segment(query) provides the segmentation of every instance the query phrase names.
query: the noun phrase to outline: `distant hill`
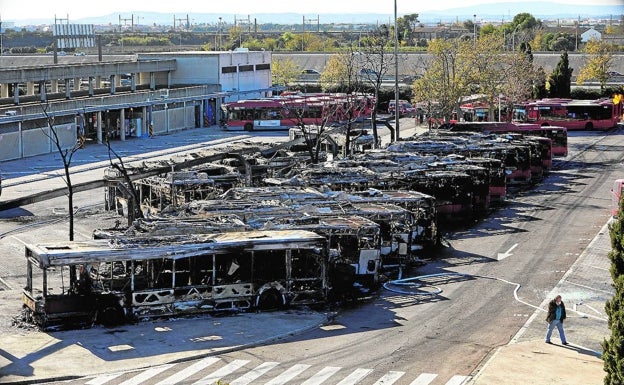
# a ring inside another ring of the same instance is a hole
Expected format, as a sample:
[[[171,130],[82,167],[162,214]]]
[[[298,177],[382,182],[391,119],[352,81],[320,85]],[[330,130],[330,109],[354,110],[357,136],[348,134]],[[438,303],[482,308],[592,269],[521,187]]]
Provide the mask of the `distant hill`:
[[[475,14],[478,21],[510,21],[516,14],[527,12],[540,19],[575,18],[610,18],[619,19],[624,13],[624,5],[571,5],[549,2],[535,2],[525,3],[510,2],[449,9],[440,11],[415,12],[420,14],[419,20],[424,23],[450,22],[458,20],[472,20]],[[140,23],[135,19],[135,24],[149,25],[153,24],[162,25],[173,25],[174,14],[177,19],[187,17],[195,23],[204,23],[217,24],[220,16],[227,24],[233,24],[236,17],[240,18],[240,12],[236,14],[195,13],[182,11],[173,13],[161,13],[138,10],[132,13],[140,16]],[[393,21],[393,14],[361,13],[356,12],[348,14],[319,14],[318,18],[321,24],[334,23],[354,24],[387,23]],[[260,24],[302,24],[302,15],[297,13],[263,13],[250,15],[252,24],[256,22]],[[118,25],[120,13],[113,13],[103,16],[71,20],[72,23],[78,23],[102,25]],[[16,26],[51,24],[51,19],[30,19],[15,21]],[[126,12],[120,16],[125,18],[129,17],[130,13]],[[314,28],[314,25],[306,24],[306,28]]]

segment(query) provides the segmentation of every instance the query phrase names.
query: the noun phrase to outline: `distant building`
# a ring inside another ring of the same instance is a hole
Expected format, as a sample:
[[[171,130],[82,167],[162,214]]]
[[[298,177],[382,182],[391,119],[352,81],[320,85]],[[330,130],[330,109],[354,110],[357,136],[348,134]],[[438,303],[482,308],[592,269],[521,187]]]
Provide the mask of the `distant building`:
[[[598,40],[602,40],[602,34],[598,31],[591,27],[591,28],[581,34],[581,42],[585,43],[593,39]]]

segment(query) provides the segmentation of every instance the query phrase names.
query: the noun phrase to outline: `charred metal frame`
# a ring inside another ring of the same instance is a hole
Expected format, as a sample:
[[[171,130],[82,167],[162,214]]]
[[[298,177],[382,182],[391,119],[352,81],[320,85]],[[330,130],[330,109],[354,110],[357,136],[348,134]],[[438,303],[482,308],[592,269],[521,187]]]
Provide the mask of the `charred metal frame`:
[[[27,284],[23,292],[23,302],[31,320],[45,328],[76,323],[88,326],[94,322],[113,324],[145,317],[191,314],[205,312],[263,309],[293,305],[308,305],[325,303],[329,287],[327,277],[327,248],[325,238],[309,231],[294,230],[235,232],[189,236],[148,237],[59,243],[44,245],[26,245],[27,273]],[[79,276],[66,273],[81,266],[85,268],[89,275],[83,278],[91,283],[86,291],[79,291]],[[36,284],[35,267],[42,276]]]

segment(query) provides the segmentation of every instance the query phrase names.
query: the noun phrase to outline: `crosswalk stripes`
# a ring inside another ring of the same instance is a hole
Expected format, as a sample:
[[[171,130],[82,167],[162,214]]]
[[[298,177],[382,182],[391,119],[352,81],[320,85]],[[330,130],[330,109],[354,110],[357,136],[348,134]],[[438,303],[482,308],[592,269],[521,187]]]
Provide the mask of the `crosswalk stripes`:
[[[235,380],[229,383],[232,385],[246,385],[250,384],[255,380],[279,364],[279,362],[264,362],[249,372]]]
[[[223,367],[210,374],[198,381],[192,385],[211,385],[245,365],[250,361],[246,360],[234,360]]]
[[[105,384],[110,381],[111,381],[120,376],[124,373],[123,372],[119,372],[117,373],[107,374],[96,377],[93,379],[85,383],[85,385],[101,385]]]
[[[372,369],[366,369],[358,368],[337,384],[338,385],[354,385],[358,383],[369,374],[374,370]]]
[[[311,365],[300,364],[296,364],[272,380],[266,383],[266,385],[281,385],[285,384],[292,379],[310,367]]]
[[[177,384],[196,373],[217,362],[220,361],[220,358],[213,357],[209,357],[201,360],[193,364],[163,380],[157,383],[156,385],[173,385]]]
[[[470,377],[464,376],[455,375],[444,385],[462,385],[466,383],[469,378]]]
[[[324,382],[330,377],[341,369],[340,367],[325,367],[301,385],[320,385]]]
[[[146,381],[164,371],[175,365],[173,364],[166,364],[168,365],[163,365],[156,367],[148,369],[130,379],[123,382],[118,385],[138,385]]]
[[[387,373],[381,378],[376,382],[375,381],[374,385],[389,385],[394,383],[401,377],[405,374],[405,372],[397,371],[390,371]]]
[[[209,368],[224,360],[220,357],[207,357],[180,369],[180,364],[167,364],[146,369],[138,373],[126,372],[118,372],[96,376],[83,384],[88,385],[177,385],[181,384],[204,385],[212,385],[227,378],[227,383],[231,385],[242,385],[257,384],[258,379],[275,369],[272,378],[266,378],[261,382],[267,385],[277,385],[294,384],[295,379],[300,385],[321,385],[331,381],[337,385],[357,385],[373,374],[374,370],[367,368],[357,368],[350,372],[346,372],[342,367],[326,366],[315,372],[310,369],[313,365],[301,364],[296,364],[277,372],[280,362],[264,362],[243,372],[250,361],[237,359],[228,363],[224,363],[213,369]],[[375,385],[392,385],[403,379],[406,373],[402,371],[389,371],[376,380]],[[432,373],[420,373],[409,385],[429,385],[438,378],[438,374]],[[444,385],[465,385],[471,376],[454,375]],[[303,383],[302,377],[308,377]],[[230,377],[238,377],[230,381]],[[124,378],[117,379],[124,374]],[[128,378],[130,374],[134,375]]]
[[[429,373],[421,373],[415,380],[410,383],[410,385],[427,385],[431,383],[437,376],[437,374]]]

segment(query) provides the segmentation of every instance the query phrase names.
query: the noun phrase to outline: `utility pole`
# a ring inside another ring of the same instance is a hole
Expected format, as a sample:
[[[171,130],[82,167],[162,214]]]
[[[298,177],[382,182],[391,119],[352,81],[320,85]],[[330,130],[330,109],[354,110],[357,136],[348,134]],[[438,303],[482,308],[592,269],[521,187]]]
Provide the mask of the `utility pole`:
[[[394,45],[395,77],[395,141],[398,141],[400,137],[400,126],[399,122],[400,114],[399,92],[398,69],[398,35],[397,12],[397,0],[394,0]]]

